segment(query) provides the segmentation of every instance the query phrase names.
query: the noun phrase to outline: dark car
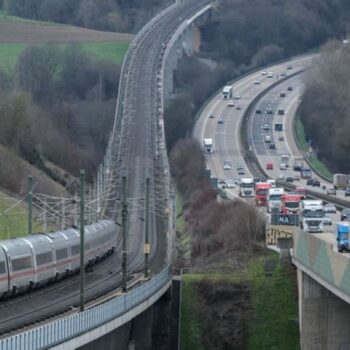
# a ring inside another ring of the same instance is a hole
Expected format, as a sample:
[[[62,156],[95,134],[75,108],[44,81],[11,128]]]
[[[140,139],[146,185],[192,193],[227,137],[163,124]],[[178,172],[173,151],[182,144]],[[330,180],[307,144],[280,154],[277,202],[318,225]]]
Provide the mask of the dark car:
[[[287,177],[285,181],[288,182],[293,183],[294,179],[293,177]]]
[[[216,117],[212,114],[210,114],[209,117],[211,119],[215,118]]]
[[[346,220],[350,220],[350,209],[346,208],[347,209],[343,209],[341,213],[341,221]]]
[[[260,109],[256,109],[256,114],[261,114],[262,112],[262,110]]]
[[[274,143],[270,143],[269,145],[269,149],[276,149],[276,147]]]
[[[314,187],[320,187],[320,181],[319,181],[315,179],[314,178],[312,185]]]
[[[217,124],[224,124],[224,121],[221,119],[220,118],[217,122]]]
[[[314,181],[313,179],[307,179],[307,183],[305,184],[310,185],[312,186]]]
[[[280,95],[280,97],[286,97],[286,94],[283,92],[281,92]]]
[[[290,85],[287,89],[288,91],[292,91],[293,89],[292,85],[291,87]]]
[[[271,108],[267,108],[266,112],[268,113],[266,114],[273,114],[273,110]]]
[[[349,187],[345,190],[345,194],[346,198],[348,196],[350,196],[350,187]]]

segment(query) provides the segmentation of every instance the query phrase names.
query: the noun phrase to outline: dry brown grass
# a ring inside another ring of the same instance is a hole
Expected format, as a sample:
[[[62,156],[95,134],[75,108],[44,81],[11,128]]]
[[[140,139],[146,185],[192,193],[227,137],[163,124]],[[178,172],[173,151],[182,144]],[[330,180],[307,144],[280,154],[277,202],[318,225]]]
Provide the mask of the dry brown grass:
[[[20,43],[37,44],[50,42],[55,43],[80,42],[80,43],[87,42],[97,42],[120,41],[129,41],[133,38],[131,34],[100,31],[77,27],[73,26],[35,23],[26,23],[8,22],[0,22],[0,42],[5,43]]]

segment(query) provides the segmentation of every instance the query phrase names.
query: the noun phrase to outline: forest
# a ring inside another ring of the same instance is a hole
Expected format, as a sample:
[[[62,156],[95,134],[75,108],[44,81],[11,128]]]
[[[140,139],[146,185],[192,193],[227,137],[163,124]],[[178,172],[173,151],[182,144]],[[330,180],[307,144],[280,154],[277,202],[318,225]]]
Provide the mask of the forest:
[[[339,41],[331,41],[322,48],[321,55],[314,62],[311,70],[304,79],[306,87],[300,108],[300,117],[304,125],[307,138],[318,155],[334,172],[339,172],[350,173],[350,164],[349,160],[350,148],[350,140],[349,136],[350,124],[350,109],[348,101],[350,94],[350,47],[346,45],[344,47]]]

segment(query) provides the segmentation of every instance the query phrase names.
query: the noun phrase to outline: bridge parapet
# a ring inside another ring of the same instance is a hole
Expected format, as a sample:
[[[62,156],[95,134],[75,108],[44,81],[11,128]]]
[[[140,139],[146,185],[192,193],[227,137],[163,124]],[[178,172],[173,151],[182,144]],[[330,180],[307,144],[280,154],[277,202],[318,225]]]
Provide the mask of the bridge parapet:
[[[333,235],[329,234],[312,235],[300,229],[296,229],[294,234],[293,253],[292,252],[293,261],[296,266],[340,298],[350,303],[350,260],[348,254],[342,254],[337,251],[336,244],[329,242],[336,238]],[[330,237],[321,237],[325,235],[332,236]],[[329,241],[322,238],[329,238]]]

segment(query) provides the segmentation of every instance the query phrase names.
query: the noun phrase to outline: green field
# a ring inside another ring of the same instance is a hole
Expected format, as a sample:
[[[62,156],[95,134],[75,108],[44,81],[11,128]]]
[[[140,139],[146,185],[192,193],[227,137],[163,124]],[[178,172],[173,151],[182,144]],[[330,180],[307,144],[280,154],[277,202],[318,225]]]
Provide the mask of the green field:
[[[218,283],[222,280],[230,280],[235,283],[244,282],[251,285],[251,306],[252,312],[249,321],[248,337],[245,348],[249,350],[274,349],[295,350],[300,348],[299,343],[299,330],[297,320],[298,316],[297,301],[294,270],[290,271],[283,270],[278,266],[272,276],[268,277],[264,274],[264,258],[277,258],[277,255],[268,251],[265,257],[253,259],[247,269],[238,273],[192,274],[184,275],[183,280],[181,312],[181,349],[185,350],[196,349],[208,350],[202,342],[202,335],[199,299],[197,289],[197,284],[199,280],[204,278],[214,280]]]
[[[128,42],[97,42],[95,43],[86,43],[80,44],[83,50],[99,59],[109,60],[115,63],[120,64],[122,63],[125,55],[128,48],[129,44]],[[16,63],[18,57],[27,45],[28,44],[14,43],[0,43],[0,67],[7,69],[13,68]],[[62,45],[61,43],[56,45]]]
[[[125,55],[129,46],[129,42],[98,42],[94,43],[88,43],[80,44],[83,50],[92,54],[96,56],[97,58],[112,61],[115,63],[120,64],[122,63]]]
[[[15,207],[11,209],[10,208],[17,203],[17,199],[1,195],[0,200],[0,240],[2,240],[27,235],[28,225],[27,227],[28,219],[27,212],[25,203],[22,203]],[[37,223],[33,222],[33,232],[38,232],[41,228]]]

